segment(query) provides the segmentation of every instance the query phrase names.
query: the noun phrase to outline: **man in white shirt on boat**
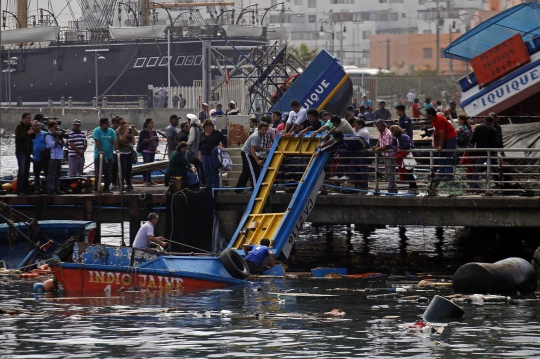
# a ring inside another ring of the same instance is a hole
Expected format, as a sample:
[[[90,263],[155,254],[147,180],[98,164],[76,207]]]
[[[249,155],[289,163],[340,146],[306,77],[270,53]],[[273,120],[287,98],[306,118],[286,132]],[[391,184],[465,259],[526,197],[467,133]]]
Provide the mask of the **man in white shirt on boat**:
[[[150,248],[150,243],[155,243],[166,249],[167,245],[163,237],[154,237],[154,228],[158,221],[158,217],[157,213],[150,213],[147,218],[148,220],[139,230],[137,234],[133,243],[133,248],[144,249]]]

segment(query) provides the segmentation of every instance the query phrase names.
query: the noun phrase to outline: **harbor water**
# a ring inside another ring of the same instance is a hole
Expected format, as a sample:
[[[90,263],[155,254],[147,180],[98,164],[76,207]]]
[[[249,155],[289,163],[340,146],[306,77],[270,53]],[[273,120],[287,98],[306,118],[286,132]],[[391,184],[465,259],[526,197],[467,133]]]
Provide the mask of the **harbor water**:
[[[0,315],[0,358],[297,358],[537,358],[540,350],[538,315],[540,308],[538,302],[519,297],[514,304],[494,303],[485,305],[461,304],[466,313],[464,318],[445,325],[440,333],[417,329],[413,324],[419,320],[428,303],[395,298],[369,299],[373,295],[390,293],[384,281],[370,282],[348,279],[331,280],[325,279],[269,279],[251,282],[245,286],[180,296],[161,296],[151,293],[127,293],[107,298],[78,298],[50,297],[35,299],[31,293],[33,283],[10,281],[0,282],[0,309],[13,308],[21,310],[19,315]],[[275,293],[314,293],[334,296],[325,298],[277,296]],[[431,290],[416,290],[404,294],[430,298],[436,293],[450,293]],[[343,316],[324,315],[338,307],[345,312]]]
[[[33,280],[24,281],[12,276],[0,276],[0,358],[303,358],[536,358],[540,357],[539,324],[540,304],[534,295],[519,296],[497,303],[459,303],[465,311],[465,317],[439,327],[437,331],[423,330],[413,324],[419,321],[430,300],[435,294],[452,295],[451,286],[431,288],[418,287],[410,274],[433,267],[436,272],[452,273],[460,264],[473,259],[474,253],[469,245],[475,241],[463,228],[434,228],[415,226],[406,227],[354,228],[347,226],[314,226],[306,224],[290,260],[295,270],[308,270],[319,265],[356,267],[396,274],[388,279],[341,279],[275,278],[252,280],[245,286],[187,294],[177,293],[162,295],[150,292],[129,292],[109,297],[67,297],[61,294],[35,298],[32,292]],[[0,175],[14,174],[17,168],[11,140],[2,140]],[[103,229],[103,236],[117,234],[120,225],[110,224]],[[103,243],[119,244],[119,238],[104,238]],[[325,295],[320,297],[286,295],[293,293]],[[324,314],[340,308],[344,315]],[[87,165],[93,160],[89,148]],[[392,287],[406,288],[397,293]]]

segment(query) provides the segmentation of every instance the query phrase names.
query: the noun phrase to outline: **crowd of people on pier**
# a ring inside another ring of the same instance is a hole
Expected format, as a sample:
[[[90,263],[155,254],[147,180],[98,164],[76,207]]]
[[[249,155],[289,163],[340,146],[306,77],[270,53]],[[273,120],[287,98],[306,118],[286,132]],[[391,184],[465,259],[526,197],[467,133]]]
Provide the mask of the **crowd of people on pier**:
[[[347,179],[362,194],[367,193],[369,166],[373,164],[374,152],[379,155],[389,193],[397,193],[396,173],[400,180],[409,184],[409,194],[418,194],[418,189],[413,171],[414,153],[413,122],[407,114],[405,105],[394,106],[397,122],[392,122],[393,113],[387,109],[385,101],[380,101],[375,112],[371,100],[364,96],[360,104],[356,100],[344,110],[344,118],[330,112],[302,108],[298,99],[290,103],[292,110],[286,114],[276,111],[265,115],[258,109],[250,121],[250,134],[241,149],[242,170],[236,186],[239,193],[250,183],[251,189],[255,185],[267,156],[278,134],[282,137],[301,135],[323,136],[318,152],[339,150],[345,153],[339,161],[339,172],[348,175],[337,179]],[[16,155],[18,164],[17,195],[31,194],[29,179],[30,165],[33,164],[35,193],[54,195],[63,194],[59,187],[62,163],[67,151],[68,177],[82,176],[85,168],[85,155],[88,145],[87,134],[81,131],[81,120],[73,119],[71,131],[59,130],[57,121],[51,119],[44,121],[44,115],[25,113],[15,130]],[[235,102],[231,102],[226,113],[219,104],[212,111],[204,102],[198,115],[189,114],[184,122],[177,114],[170,116],[169,125],[161,136],[166,139],[166,152],[169,162],[165,183],[178,178],[182,188],[216,188],[220,186],[220,170],[230,158],[224,150],[228,141],[222,131],[216,129],[216,115],[238,115]],[[102,117],[93,132],[94,150],[95,191],[103,181],[103,193],[110,194],[122,185],[126,192],[133,191],[131,172],[140,152],[144,163],[154,162],[159,143],[158,131],[154,130],[154,120],[147,118],[140,132],[119,115],[111,120]],[[427,98],[421,108],[417,97],[409,103],[414,119],[424,116],[432,125],[433,146],[438,152],[438,170],[434,181],[452,181],[456,158],[453,150],[457,148],[503,148],[502,134],[497,115],[491,114],[475,129],[466,115],[458,115],[455,102],[451,101],[447,110]],[[465,152],[459,161],[467,166],[467,177],[472,179],[471,188],[477,187],[478,172],[485,170],[485,161],[478,152],[473,159]],[[367,126],[371,121],[379,132],[376,144],[372,147]],[[149,187],[158,185],[152,180],[151,171],[143,174],[143,186]],[[42,174],[46,179],[44,184],[40,179]],[[120,177],[124,183],[117,183]]]

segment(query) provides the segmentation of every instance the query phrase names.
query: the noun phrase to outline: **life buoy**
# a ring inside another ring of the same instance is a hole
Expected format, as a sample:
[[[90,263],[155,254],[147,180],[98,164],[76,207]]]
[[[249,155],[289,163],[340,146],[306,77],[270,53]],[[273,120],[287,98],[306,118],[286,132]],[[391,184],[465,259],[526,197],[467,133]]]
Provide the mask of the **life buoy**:
[[[246,263],[242,257],[233,249],[227,248],[220,255],[220,259],[224,267],[230,275],[234,278],[241,279],[245,279],[249,276],[250,272],[248,267]]]

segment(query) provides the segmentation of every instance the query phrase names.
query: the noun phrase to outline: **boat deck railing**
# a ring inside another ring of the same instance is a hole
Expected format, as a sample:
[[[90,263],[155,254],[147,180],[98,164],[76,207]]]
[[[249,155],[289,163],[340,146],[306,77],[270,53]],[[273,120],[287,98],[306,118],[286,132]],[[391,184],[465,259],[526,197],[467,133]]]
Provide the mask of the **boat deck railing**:
[[[419,149],[412,150],[417,163],[412,170],[415,179],[401,179],[395,156],[385,157],[382,152],[376,152],[369,150],[365,153],[357,153],[337,150],[325,165],[326,176],[323,185],[329,192],[348,193],[367,193],[376,194],[387,191],[391,175],[395,177],[399,195],[408,195],[410,182],[416,183],[419,191],[429,194],[447,194],[454,195],[479,193],[534,196],[540,195],[540,149],[526,148],[499,149],[495,148],[461,148],[453,150]],[[282,164],[275,181],[275,187],[294,187],[300,179],[309,160],[306,156],[291,157]],[[228,184],[235,185],[233,180],[241,171],[241,166],[234,166],[232,171],[227,171]],[[240,156],[230,155],[235,164],[241,163]],[[361,183],[367,180],[369,186],[361,188]],[[390,170],[385,170],[385,166],[391,166]]]

